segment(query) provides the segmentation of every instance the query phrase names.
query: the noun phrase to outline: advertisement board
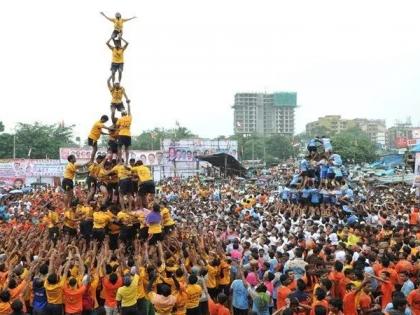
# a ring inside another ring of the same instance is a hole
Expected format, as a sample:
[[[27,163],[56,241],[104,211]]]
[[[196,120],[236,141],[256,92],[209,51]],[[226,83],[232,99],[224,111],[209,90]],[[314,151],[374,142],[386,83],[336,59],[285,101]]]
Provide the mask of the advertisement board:
[[[420,152],[417,152],[415,156],[415,164],[414,175],[414,179],[413,186],[418,187],[420,187]]]
[[[238,157],[238,145],[236,140],[214,140],[195,138],[197,139],[188,139],[176,141],[168,139],[163,140],[163,149],[165,156],[166,161],[189,162],[196,161],[196,157],[202,155],[209,155],[217,153],[226,153],[231,155],[237,159]]]
[[[153,166],[156,165],[160,165],[163,161],[163,153],[160,151],[148,151],[134,150],[130,150],[130,159],[133,158],[137,161],[138,160],[142,160],[144,165],[149,165]],[[89,161],[91,155],[92,149],[90,148],[60,148],[59,152],[60,158],[60,163],[67,164],[67,157],[70,155],[75,155],[77,162],[84,163]],[[108,154],[106,148],[98,148],[98,154],[104,155]]]

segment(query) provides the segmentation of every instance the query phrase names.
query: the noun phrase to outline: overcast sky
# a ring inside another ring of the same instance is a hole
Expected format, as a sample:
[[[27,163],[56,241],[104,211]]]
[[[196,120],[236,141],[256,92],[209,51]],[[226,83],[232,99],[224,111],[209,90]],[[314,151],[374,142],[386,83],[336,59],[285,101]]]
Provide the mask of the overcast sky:
[[[29,1],[0,1],[2,40],[0,55],[2,60],[0,85],[2,114],[0,118],[10,131],[16,121],[31,122],[36,120],[52,123],[64,120],[66,124],[76,124],[76,135],[86,138],[93,122],[109,111],[110,96],[106,88],[106,80],[110,73],[111,54],[105,44],[112,31],[112,24],[98,14],[101,10],[111,16],[118,10],[126,17],[136,15],[139,19],[126,23],[124,34],[130,44],[125,54],[125,67],[122,83],[132,101],[133,134],[156,127],[174,127],[176,120],[201,136],[212,137],[233,134],[233,101],[235,92],[260,91],[297,91],[299,107],[297,111],[296,132],[303,131],[306,123],[326,114],[340,114],[346,118],[364,117],[387,119],[388,126],[411,115],[415,124],[420,124],[420,1],[352,1],[276,0],[272,1],[220,0],[206,1],[190,0],[151,1],[115,0]]]

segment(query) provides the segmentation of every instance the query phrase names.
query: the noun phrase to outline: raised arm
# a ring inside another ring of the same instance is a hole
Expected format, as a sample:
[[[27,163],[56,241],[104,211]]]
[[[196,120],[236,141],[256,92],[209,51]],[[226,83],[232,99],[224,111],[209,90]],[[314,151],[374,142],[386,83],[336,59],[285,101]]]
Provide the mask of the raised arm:
[[[112,50],[114,48],[110,43],[112,39],[111,37],[106,43],[106,44],[108,47],[108,48]]]
[[[133,17],[125,19],[122,20],[125,22],[138,18],[135,16],[134,16]]]
[[[125,88],[123,91],[123,95],[125,98],[127,103],[130,103],[130,101],[126,93]]]
[[[108,77],[107,83],[108,89],[111,91],[113,87],[111,83],[112,77],[110,77],[109,79]]]
[[[124,50],[126,49],[129,43],[124,39],[122,37],[121,40],[124,44],[125,45],[121,48]]]
[[[112,22],[113,22],[113,19],[105,15],[104,12],[100,12],[100,14],[108,20]]]
[[[127,111],[129,116],[131,116],[131,108],[130,103],[131,102],[127,101]]]

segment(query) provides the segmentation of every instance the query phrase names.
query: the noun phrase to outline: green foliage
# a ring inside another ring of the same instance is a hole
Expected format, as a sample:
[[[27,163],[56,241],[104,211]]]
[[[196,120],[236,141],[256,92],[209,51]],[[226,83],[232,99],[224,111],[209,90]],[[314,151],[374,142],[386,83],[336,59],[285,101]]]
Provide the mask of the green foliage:
[[[143,132],[138,136],[133,137],[132,142],[132,148],[139,150],[156,150],[160,149],[160,144],[163,139],[169,139],[178,140],[198,137],[195,135],[188,129],[185,127],[179,126],[176,128],[172,129],[156,128],[152,130],[148,130]]]
[[[75,145],[72,141],[73,126],[59,126],[58,124],[48,125],[37,122],[33,124],[19,123],[16,126],[16,158],[27,158],[29,150],[31,150],[31,158],[39,159],[47,157],[51,159],[55,159],[59,158],[59,148],[61,147]],[[12,158],[13,152],[13,135],[4,133],[0,135],[0,158]]]
[[[3,132],[5,128],[3,123],[4,122],[0,121],[0,132]]]
[[[373,162],[376,158],[376,149],[374,144],[370,140],[366,134],[361,130],[357,128],[353,128],[342,132],[332,137],[333,152],[340,154],[342,158],[346,161],[353,161],[356,163]]]

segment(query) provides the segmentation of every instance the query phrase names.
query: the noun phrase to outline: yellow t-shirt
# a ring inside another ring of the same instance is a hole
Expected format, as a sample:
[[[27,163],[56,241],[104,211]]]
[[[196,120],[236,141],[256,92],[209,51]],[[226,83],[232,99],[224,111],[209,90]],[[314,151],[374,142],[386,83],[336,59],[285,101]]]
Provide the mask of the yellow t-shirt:
[[[207,275],[207,287],[210,288],[215,288],[217,285],[216,278],[218,274],[218,268],[216,267],[210,266],[212,265],[207,265],[208,274]]]
[[[119,211],[117,215],[117,219],[122,223],[127,226],[131,226],[133,225],[132,218],[129,214],[123,211]]]
[[[102,121],[97,121],[93,126],[90,132],[88,137],[93,140],[95,141],[99,140],[100,136],[101,136],[102,128],[104,127],[104,123],[100,122]]]
[[[129,307],[135,305],[136,305],[137,301],[138,289],[139,276],[136,274],[132,279],[130,286],[124,286],[120,287],[117,291],[116,300],[121,302],[121,306],[124,307]]]
[[[139,299],[144,298],[146,294],[145,291],[144,287],[145,283],[146,276],[145,272],[145,268],[143,267],[141,267],[139,271],[139,279],[137,291],[137,298]]]
[[[117,165],[112,169],[112,172],[115,172],[117,175],[119,180],[122,180],[128,178],[131,174],[131,169],[127,169],[125,165],[119,165],[121,164]]]
[[[93,218],[93,208],[89,206],[80,206],[77,212],[82,216],[83,220],[92,220]]]
[[[90,176],[96,178],[97,178],[100,172],[101,168],[100,164],[94,163],[92,164],[88,167],[89,175]]]
[[[76,217],[74,211],[70,210],[72,209],[68,209],[64,211],[64,220],[63,224],[68,227],[73,229],[77,228],[77,222],[73,221]]]
[[[187,309],[191,309],[195,308],[199,306],[200,299],[202,294],[202,288],[197,284],[193,284],[195,285],[188,284],[186,288],[187,298],[186,307]]]
[[[226,261],[222,261],[219,267],[219,273],[218,271],[219,276],[218,283],[221,285],[229,285],[230,283],[230,273],[231,267]],[[223,277],[220,276],[223,275]]]
[[[57,213],[53,211],[49,211],[48,213],[47,220],[48,224],[48,228],[51,228],[57,225],[59,221],[59,218]]]
[[[175,224],[175,222],[173,220],[169,211],[169,209],[165,208],[164,207],[161,211],[162,220],[163,226],[170,226]]]
[[[131,115],[125,115],[127,116],[123,116],[117,120],[117,124],[118,132],[119,136],[131,136],[131,132],[130,129],[132,121],[132,119]]]
[[[62,176],[66,179],[74,180],[74,179],[76,172],[76,167],[74,163],[70,163],[70,161],[66,166],[64,172],[64,176]]]
[[[114,29],[118,31],[122,31],[123,29],[124,20],[121,18],[118,19],[114,18],[113,17],[112,21],[114,24]]]
[[[135,169],[139,178],[140,182],[142,182],[149,181],[153,179],[151,173],[150,169],[146,166],[142,165],[141,166],[137,166]]]
[[[116,88],[118,87],[112,87],[110,90],[112,97],[112,101],[110,101],[114,104],[117,104],[122,103],[122,100],[124,92],[124,88],[122,87]]]
[[[114,47],[112,50],[112,63],[115,63],[119,64],[124,63],[124,50],[125,49],[121,48]]]
[[[93,228],[100,229],[101,229],[105,228],[108,223],[110,222],[111,218],[111,216],[110,215],[106,213],[101,211],[98,211],[93,213]]]
[[[158,234],[162,232],[162,228],[161,224],[152,224],[150,225],[149,225],[148,229],[148,233],[151,234]]]
[[[53,304],[63,304],[63,287],[65,283],[65,279],[63,276],[57,284],[49,284],[47,279],[46,281],[45,279],[44,285],[46,292],[48,303]]]

